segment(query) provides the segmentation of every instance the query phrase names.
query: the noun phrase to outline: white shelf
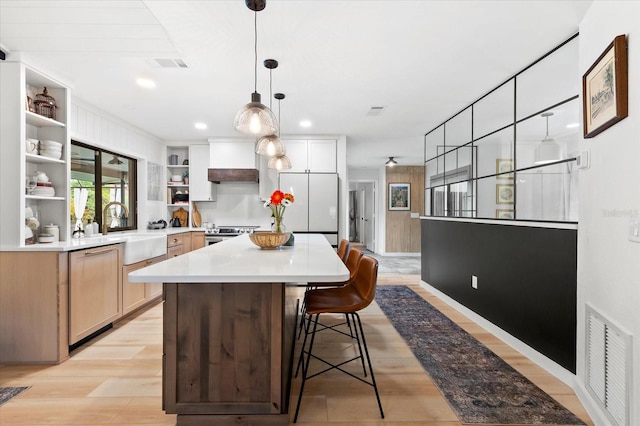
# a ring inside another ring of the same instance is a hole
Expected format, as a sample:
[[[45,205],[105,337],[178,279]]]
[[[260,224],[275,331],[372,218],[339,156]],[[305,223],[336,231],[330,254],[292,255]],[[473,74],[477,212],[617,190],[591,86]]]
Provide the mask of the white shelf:
[[[64,160],[52,158],[35,154],[25,154],[26,161],[30,163],[45,164],[49,164],[53,163],[58,164],[67,164]]]
[[[188,188],[189,186],[190,185],[182,183],[180,184],[173,184],[169,183],[168,182],[167,187],[178,188]]]
[[[168,207],[186,207],[184,206],[188,207],[189,205],[189,203],[183,203],[179,204],[167,204]]]
[[[188,165],[167,165],[168,168],[187,168],[190,166]]]
[[[26,123],[32,125],[39,127],[65,127],[65,124],[56,120],[51,119],[38,114],[34,113],[30,111],[25,111],[26,115]]]
[[[65,197],[57,196],[41,196],[29,195],[25,195],[25,199],[30,200],[48,200],[65,201],[66,199]]]

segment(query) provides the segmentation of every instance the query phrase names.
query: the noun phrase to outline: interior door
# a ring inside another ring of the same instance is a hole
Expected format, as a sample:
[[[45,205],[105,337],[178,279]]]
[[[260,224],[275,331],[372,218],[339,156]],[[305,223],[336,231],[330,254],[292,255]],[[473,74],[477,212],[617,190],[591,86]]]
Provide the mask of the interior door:
[[[365,219],[365,206],[366,194],[364,188],[360,188],[357,193],[357,207],[358,231],[358,241],[366,246],[367,236],[367,229]]]
[[[365,186],[364,193],[365,193],[363,202],[364,206],[364,236],[365,240],[363,243],[368,250],[375,252],[375,183],[366,183]]]

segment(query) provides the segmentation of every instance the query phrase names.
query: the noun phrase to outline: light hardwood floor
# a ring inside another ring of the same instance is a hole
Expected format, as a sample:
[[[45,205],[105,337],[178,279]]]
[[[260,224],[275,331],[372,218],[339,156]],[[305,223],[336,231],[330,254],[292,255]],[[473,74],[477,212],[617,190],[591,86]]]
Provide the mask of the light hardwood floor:
[[[0,425],[175,425],[175,416],[163,414],[161,401],[162,309],[160,304],[140,312],[135,317],[117,323],[113,329],[73,353],[69,360],[57,366],[0,366],[0,386],[32,386],[28,390],[0,407]],[[297,423],[307,426],[332,425],[453,426],[461,424],[428,376],[375,303],[361,313],[386,418],[381,420],[372,388],[338,372],[325,374],[308,381]],[[379,285],[404,284],[409,286],[583,420],[589,425],[593,424],[571,389],[501,341],[420,287],[418,275],[380,274]],[[319,336],[317,349],[324,352],[338,348],[340,355],[348,356],[353,347],[334,333]],[[298,395],[300,379],[295,379],[292,386],[290,410],[292,419]]]

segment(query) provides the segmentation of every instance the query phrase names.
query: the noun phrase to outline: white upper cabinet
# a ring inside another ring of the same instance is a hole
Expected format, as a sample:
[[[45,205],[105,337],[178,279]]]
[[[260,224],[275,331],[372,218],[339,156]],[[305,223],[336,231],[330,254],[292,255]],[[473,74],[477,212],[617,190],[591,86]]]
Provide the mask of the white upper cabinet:
[[[210,166],[210,144],[189,145],[189,182],[190,200],[195,201],[216,201],[216,192],[214,184],[208,180],[208,170]]]
[[[210,168],[235,169],[256,169],[255,141],[251,140],[220,140],[210,139]]]
[[[292,168],[287,171],[296,172],[322,172],[335,173],[337,170],[337,144],[336,140],[328,139],[315,139],[313,140],[285,140],[286,153],[292,164]]]

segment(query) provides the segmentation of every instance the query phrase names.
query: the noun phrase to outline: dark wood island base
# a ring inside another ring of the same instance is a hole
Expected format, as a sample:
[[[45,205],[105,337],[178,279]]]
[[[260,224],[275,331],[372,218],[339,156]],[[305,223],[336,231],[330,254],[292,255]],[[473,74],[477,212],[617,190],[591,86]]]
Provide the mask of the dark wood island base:
[[[289,399],[296,320],[298,310],[297,287],[278,283],[164,283],[163,409],[168,413],[177,414],[177,425],[224,425],[289,425]]]

